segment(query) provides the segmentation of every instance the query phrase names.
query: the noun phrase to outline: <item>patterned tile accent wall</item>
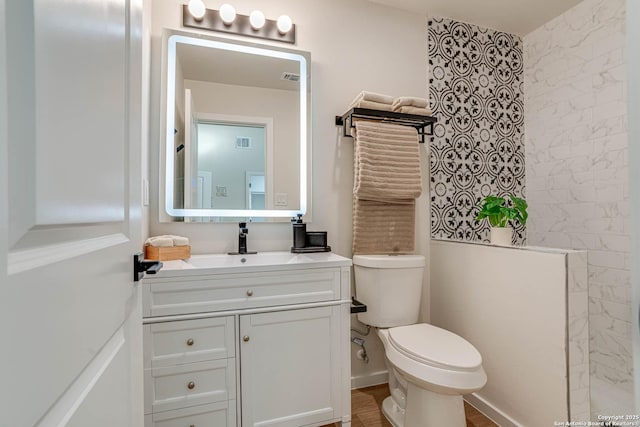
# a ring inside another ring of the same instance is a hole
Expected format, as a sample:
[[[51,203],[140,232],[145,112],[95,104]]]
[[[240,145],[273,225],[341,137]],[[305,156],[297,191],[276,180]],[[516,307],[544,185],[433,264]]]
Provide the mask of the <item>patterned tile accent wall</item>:
[[[625,31],[625,0],[586,0],[524,37],[526,129],[526,176],[530,215],[527,236],[529,244],[588,250],[588,278],[590,351],[589,356],[592,414],[594,421],[599,414],[633,413],[632,309],[630,275],[630,241],[628,191],[629,186],[627,153],[628,145],[626,96]]]
[[[475,219],[481,200],[489,194],[524,196],[525,178],[523,136],[523,56],[521,39],[517,36],[443,18],[432,18],[428,24],[429,73],[430,102],[433,113],[438,119],[430,145],[431,238],[471,241],[489,241],[489,224],[485,221],[477,223]],[[525,236],[523,227],[516,227],[515,243],[523,243]]]

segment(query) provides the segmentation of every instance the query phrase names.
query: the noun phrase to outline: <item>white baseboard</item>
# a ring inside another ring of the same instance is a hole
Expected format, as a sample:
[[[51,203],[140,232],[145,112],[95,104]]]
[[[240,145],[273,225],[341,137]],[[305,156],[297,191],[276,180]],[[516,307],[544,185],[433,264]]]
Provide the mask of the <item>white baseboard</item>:
[[[522,427],[522,425],[518,423],[505,413],[474,393],[475,394],[464,395],[464,400],[494,422],[501,427]]]
[[[388,373],[387,369],[382,371],[378,371],[370,374],[355,377],[351,377],[351,389],[357,389],[376,385],[383,384],[388,382]]]

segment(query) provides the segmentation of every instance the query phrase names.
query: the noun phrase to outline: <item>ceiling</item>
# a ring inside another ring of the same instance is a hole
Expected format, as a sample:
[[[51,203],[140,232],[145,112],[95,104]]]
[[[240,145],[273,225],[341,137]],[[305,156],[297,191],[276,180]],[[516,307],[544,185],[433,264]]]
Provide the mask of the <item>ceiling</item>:
[[[583,0],[369,0],[369,1],[431,16],[445,17],[517,35],[524,36],[582,1]]]

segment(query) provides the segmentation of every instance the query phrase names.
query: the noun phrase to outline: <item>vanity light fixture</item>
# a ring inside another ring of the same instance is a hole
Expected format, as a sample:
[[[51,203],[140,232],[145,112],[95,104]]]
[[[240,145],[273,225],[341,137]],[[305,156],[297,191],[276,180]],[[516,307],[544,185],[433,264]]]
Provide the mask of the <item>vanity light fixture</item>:
[[[284,34],[288,33],[291,29],[293,25],[291,18],[287,15],[281,15],[277,20],[277,27],[280,34]]]
[[[201,21],[205,15],[206,8],[203,0],[189,0],[188,7],[189,12],[196,20]]]
[[[235,8],[231,5],[227,3],[224,3],[220,8],[219,13],[220,17],[226,26],[227,25],[231,25],[234,21],[236,17],[236,13]]]
[[[219,10],[206,9],[203,0],[189,0],[188,5],[183,5],[183,26],[194,28],[235,34],[295,44],[295,26],[291,18],[287,15],[282,15],[275,20],[266,19],[264,13],[255,9],[249,16],[237,14],[233,6],[227,3],[221,5]]]
[[[258,30],[264,27],[266,20],[265,16],[263,12],[259,10],[253,10],[249,16],[249,18],[251,26],[254,30]]]

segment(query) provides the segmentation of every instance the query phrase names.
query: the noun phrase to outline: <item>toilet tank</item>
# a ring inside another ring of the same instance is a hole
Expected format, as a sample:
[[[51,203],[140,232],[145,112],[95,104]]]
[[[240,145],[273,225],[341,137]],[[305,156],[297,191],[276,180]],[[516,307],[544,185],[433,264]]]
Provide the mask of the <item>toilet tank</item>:
[[[418,321],[420,307],[425,258],[420,255],[354,255],[353,260],[355,279],[356,298],[367,306],[367,311],[358,315],[358,320],[367,325],[384,328],[414,324]]]

